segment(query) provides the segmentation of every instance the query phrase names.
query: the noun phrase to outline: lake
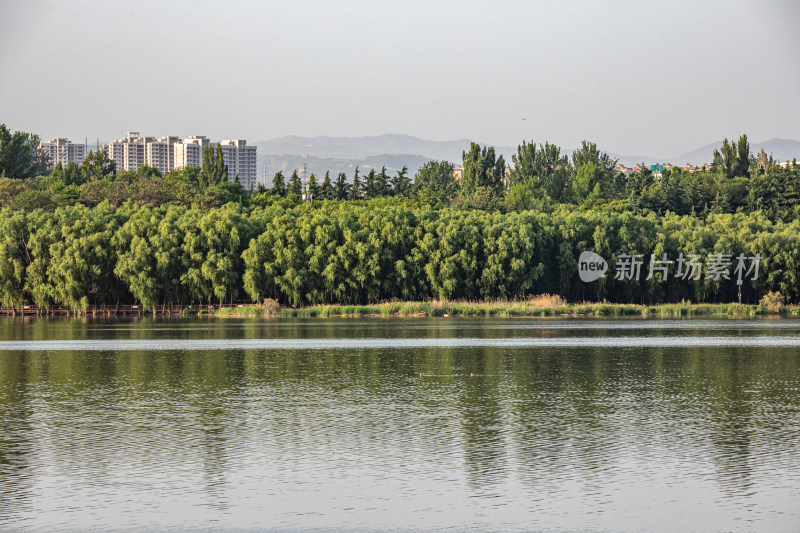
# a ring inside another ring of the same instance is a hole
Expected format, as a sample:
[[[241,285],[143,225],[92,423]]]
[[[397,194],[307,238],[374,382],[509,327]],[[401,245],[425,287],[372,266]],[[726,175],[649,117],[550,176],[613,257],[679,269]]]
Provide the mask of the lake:
[[[800,320],[726,320],[402,318],[282,319],[0,320],[0,531],[391,531],[800,532]]]

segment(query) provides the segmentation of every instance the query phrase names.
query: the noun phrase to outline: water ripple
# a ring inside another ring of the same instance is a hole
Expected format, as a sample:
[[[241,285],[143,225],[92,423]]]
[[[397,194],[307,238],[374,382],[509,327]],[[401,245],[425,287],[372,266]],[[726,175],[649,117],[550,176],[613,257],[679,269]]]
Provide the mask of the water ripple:
[[[413,338],[391,339],[378,338],[356,339],[170,339],[148,340],[61,340],[39,341],[0,341],[0,351],[102,351],[225,350],[258,349],[283,350],[377,349],[384,348],[415,349],[424,348],[515,347],[628,348],[682,347],[799,347],[800,336],[716,336],[694,337],[643,337],[635,336],[613,337],[497,338]]]

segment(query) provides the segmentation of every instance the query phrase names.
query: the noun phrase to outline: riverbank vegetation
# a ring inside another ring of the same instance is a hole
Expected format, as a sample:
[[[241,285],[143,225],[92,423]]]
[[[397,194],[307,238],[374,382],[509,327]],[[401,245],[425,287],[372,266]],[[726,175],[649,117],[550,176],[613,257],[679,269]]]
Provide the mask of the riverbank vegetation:
[[[694,304],[685,301],[680,303],[655,305],[598,303],[587,302],[570,304],[557,295],[537,295],[515,300],[464,301],[433,300],[424,302],[402,301],[384,302],[368,305],[320,305],[296,308],[280,306],[275,300],[267,299],[263,303],[218,309],[211,314],[216,317],[265,317],[270,318],[327,317],[511,317],[631,317],[675,318],[690,317],[745,317],[768,316],[800,317],[800,306],[784,304],[780,293],[768,293],[757,305],[732,303],[712,304]]]
[[[614,171],[615,161],[588,142],[568,157],[553,145],[521,144],[510,169],[491,147],[472,146],[463,154],[463,175],[456,181],[451,163],[430,161],[411,179],[404,170],[391,175],[384,169],[301,182],[295,172],[287,179],[276,173],[272,188],[250,192],[225,178],[225,169],[189,167],[163,175],[148,166],[132,172],[118,171],[103,153],[94,153],[81,165],[58,166],[46,176],[30,177],[31,165],[24,166],[26,178],[0,178],[0,274],[0,305],[68,306],[83,310],[89,305],[135,303],[150,309],[157,305],[275,300],[284,307],[332,305],[361,306],[396,300],[404,302],[522,300],[537,294],[557,294],[569,302],[605,302],[631,305],[735,302],[740,294],[734,278],[700,276],[697,280],[658,273],[648,277],[647,259],[696,255],[706,260],[712,253],[762,258],[757,279],[748,276],[741,288],[742,302],[755,305],[768,292],[780,292],[789,303],[800,299],[800,166],[779,165],[763,153],[753,158],[745,136],[715,152],[713,168],[702,172],[664,171],[660,178],[646,170],[628,175]],[[615,279],[613,272],[589,284],[578,279],[578,256],[590,249],[614,264],[621,254],[641,254],[646,259],[639,279]]]
[[[106,202],[92,208],[76,204],[51,211],[0,209],[0,303],[5,306],[27,303],[43,308],[57,304],[82,309],[91,304],[137,303],[147,308],[162,304],[258,302],[271,297],[286,307],[329,304],[362,305],[397,299],[402,301],[521,299],[533,294],[558,294],[569,302],[592,301],[644,304],[691,302],[706,303],[738,301],[736,279],[680,279],[671,274],[663,281],[659,272],[649,280],[645,268],[639,280],[616,279],[610,275],[588,284],[579,281],[577,260],[581,252],[590,248],[611,261],[620,253],[708,255],[714,253],[763,255],[757,280],[746,279],[742,289],[742,302],[755,304],[770,291],[780,292],[790,302],[797,302],[800,289],[800,221],[771,221],[761,213],[713,214],[703,219],[686,215],[620,212],[610,209],[584,210],[563,205],[549,210],[506,213],[412,204],[401,201],[372,200],[358,203],[329,201],[314,205],[276,203],[263,208],[230,203],[214,210],[174,205],[156,208],[127,203],[117,209]]]

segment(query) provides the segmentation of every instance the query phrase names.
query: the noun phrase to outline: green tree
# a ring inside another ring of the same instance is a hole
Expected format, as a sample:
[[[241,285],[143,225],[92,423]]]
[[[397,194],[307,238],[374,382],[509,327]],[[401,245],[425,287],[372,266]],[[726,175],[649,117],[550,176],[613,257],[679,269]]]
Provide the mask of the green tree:
[[[350,192],[349,197],[352,200],[358,199],[362,197],[362,186],[359,175],[359,169],[357,166],[355,169],[352,186],[351,184],[350,188]]]
[[[8,177],[18,179],[30,178],[44,172],[46,156],[39,148],[39,136],[19,131],[12,133],[4,124],[0,124],[0,177]]]
[[[404,165],[401,170],[397,171],[395,176],[391,177],[391,190],[393,195],[402,197],[410,194],[412,190],[412,186],[411,179],[408,175],[408,168]]]
[[[216,155],[213,147],[207,145],[203,150],[203,158],[201,178],[200,184],[202,190],[215,184],[216,182]]]
[[[737,143],[737,152],[735,177],[749,177],[749,171],[751,155],[749,143],[745,134],[742,134]]]
[[[216,152],[214,176],[214,184],[222,183],[229,180],[228,171],[228,167],[224,161],[223,153],[220,142],[218,143],[216,148]],[[238,181],[238,174],[236,177],[236,181]]]
[[[608,174],[601,168],[592,163],[584,163],[577,168],[576,175],[573,184],[573,190],[576,201],[586,204],[590,204],[605,199],[609,198],[611,190],[610,180]]]
[[[162,280],[158,277],[156,256],[152,241],[157,232],[161,216],[160,212],[147,206],[143,206],[134,212],[115,234],[111,241],[116,257],[114,273],[126,286],[136,301],[146,309],[153,309],[162,298],[163,292]]]
[[[330,200],[334,199],[335,195],[333,186],[331,180],[330,175],[330,171],[326,171],[324,179],[320,189],[320,199],[326,200]]]
[[[513,168],[509,174],[510,186],[518,185],[526,185],[525,190],[537,196],[545,195],[558,201],[566,200],[565,191],[569,185],[568,173],[566,168],[568,161],[567,157],[561,155],[559,147],[547,142],[543,145],[537,146],[534,142],[528,143],[524,141],[517,149],[517,154],[512,155]]]
[[[4,306],[19,306],[25,301],[25,271],[29,258],[27,246],[27,220],[24,212],[4,209],[0,211],[0,304]]]
[[[117,170],[115,161],[109,159],[108,155],[105,151],[99,150],[89,153],[80,166],[80,170],[82,175],[82,182],[86,182],[97,181],[109,178],[113,178],[116,174]]]
[[[364,198],[374,198],[379,196],[379,187],[376,178],[376,173],[374,168],[371,168],[365,179],[364,186]]]
[[[617,159],[614,159],[605,152],[600,151],[595,143],[583,140],[580,148],[573,152],[572,157],[573,168],[578,169],[581,165],[590,164],[609,174],[612,172],[617,163]]]
[[[135,172],[136,172],[137,177],[143,178],[156,177],[162,177],[162,175],[158,168],[145,164],[138,168]]]
[[[462,152],[462,157],[464,169],[463,175],[459,183],[462,195],[467,198],[477,192],[482,188],[488,191],[490,195],[502,193],[504,188],[505,164],[503,157],[496,157],[494,147],[487,147],[481,148],[477,143],[471,143],[469,151]]]
[[[346,180],[346,174],[342,172],[338,174],[335,186],[335,198],[338,200],[343,200],[347,198],[349,194],[349,188],[348,184]]]
[[[296,169],[295,169],[289,179],[288,186],[288,194],[293,195],[301,196],[303,189],[301,180]]]
[[[47,181],[51,187],[70,186],[70,185],[79,186],[85,182],[84,176],[79,165],[73,162],[68,163],[65,167],[61,162],[58,162],[53,169],[48,177]]]
[[[272,187],[270,191],[272,195],[279,197],[285,197],[287,193],[284,176],[283,177],[282,171],[279,171],[274,175],[272,183]]]
[[[116,256],[112,243],[113,237],[119,227],[119,213],[106,202],[93,209],[78,205],[69,207],[55,214],[61,218],[59,239],[49,246],[50,257],[47,267],[47,277],[53,290],[53,298],[56,302],[84,312],[90,303],[96,304],[108,299],[114,299],[123,291],[119,281],[114,275]]]
[[[418,195],[431,201],[443,203],[449,200],[455,193],[457,185],[453,176],[453,165],[446,161],[429,161],[422,166],[417,172],[414,179],[414,192]]]
[[[307,190],[308,194],[307,200],[311,201],[315,199],[322,199],[320,193],[320,188],[317,183],[316,177],[314,173],[312,173],[309,178],[307,186]]]
[[[723,173],[726,178],[731,179],[737,177],[748,177],[750,164],[750,149],[747,136],[743,134],[736,143],[725,138],[720,149],[714,149],[713,156],[712,170]]]
[[[385,165],[383,165],[381,171],[376,177],[376,196],[389,196],[391,193],[391,185],[387,174]]]

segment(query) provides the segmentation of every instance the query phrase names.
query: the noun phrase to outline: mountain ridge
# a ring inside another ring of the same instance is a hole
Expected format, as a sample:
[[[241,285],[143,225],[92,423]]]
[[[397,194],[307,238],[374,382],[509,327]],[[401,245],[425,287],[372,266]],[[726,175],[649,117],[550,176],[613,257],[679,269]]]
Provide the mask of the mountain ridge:
[[[466,138],[449,141],[433,141],[405,134],[390,133],[381,135],[354,137],[342,137],[322,136],[309,137],[290,135],[252,143],[258,146],[259,175],[266,163],[267,182],[277,170],[290,171],[302,168],[305,163],[307,173],[321,174],[328,170],[334,175],[344,171],[350,176],[356,165],[364,169],[385,167],[393,173],[406,165],[411,176],[426,162],[432,160],[447,160],[459,165],[463,151],[468,149],[472,141]],[[713,151],[723,145],[721,140],[673,157],[656,157],[648,155],[626,155],[608,151],[610,155],[626,166],[632,166],[638,163],[649,165],[657,163],[671,163],[679,167],[686,164],[699,165],[712,162]],[[773,138],[750,144],[753,155],[763,149],[777,160],[784,161],[800,157],[800,142],[792,139]],[[494,145],[496,153],[503,155],[507,163],[511,164],[511,156],[517,152],[515,147]],[[568,149],[561,152],[570,155],[574,149]]]

